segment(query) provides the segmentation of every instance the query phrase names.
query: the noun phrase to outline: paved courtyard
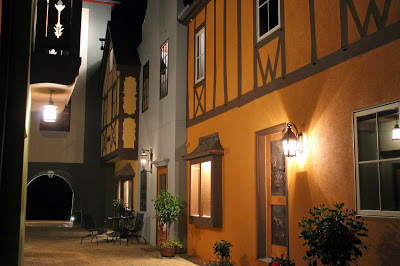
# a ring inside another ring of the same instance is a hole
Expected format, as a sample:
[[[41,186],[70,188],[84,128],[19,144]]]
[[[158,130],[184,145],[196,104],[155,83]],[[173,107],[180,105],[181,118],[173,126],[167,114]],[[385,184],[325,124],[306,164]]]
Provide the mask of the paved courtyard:
[[[178,255],[174,258],[163,258],[154,246],[139,244],[141,245],[131,243],[127,246],[125,240],[120,244],[107,243],[105,239],[99,238],[99,244],[90,243],[90,238],[85,238],[81,246],[80,241],[81,237],[88,233],[80,228],[71,228],[69,223],[57,222],[26,222],[26,239],[24,249],[24,265],[150,265],[202,265],[201,261],[189,257],[183,254]]]

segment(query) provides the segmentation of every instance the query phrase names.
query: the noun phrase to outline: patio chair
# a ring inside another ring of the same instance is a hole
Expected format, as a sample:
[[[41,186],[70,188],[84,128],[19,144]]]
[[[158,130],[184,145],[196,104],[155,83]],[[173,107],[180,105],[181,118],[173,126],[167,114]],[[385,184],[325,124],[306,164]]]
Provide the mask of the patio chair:
[[[144,212],[138,212],[137,214],[135,223],[134,228],[129,231],[129,234],[127,238],[127,246],[129,241],[129,240],[133,243],[132,239],[130,238],[134,238],[137,240],[138,244],[140,243],[139,238],[141,238],[144,240],[145,244],[147,244],[146,240],[143,236],[142,237],[140,231],[141,233],[144,224],[143,219],[144,221]]]
[[[102,234],[106,234],[107,232],[107,230],[105,228],[101,227],[96,227],[96,226],[92,217],[90,214],[85,214],[84,212],[83,217],[84,227],[89,233],[89,234],[82,237],[81,240],[81,245],[83,240],[83,239],[87,237],[91,237],[91,244],[94,237],[96,238],[96,242],[98,246],[98,240],[97,236]]]

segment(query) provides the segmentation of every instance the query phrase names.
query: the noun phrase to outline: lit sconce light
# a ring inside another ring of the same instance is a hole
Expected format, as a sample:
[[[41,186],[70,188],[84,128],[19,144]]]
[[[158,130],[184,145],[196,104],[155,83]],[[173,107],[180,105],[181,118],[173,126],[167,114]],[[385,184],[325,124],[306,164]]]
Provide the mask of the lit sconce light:
[[[397,117],[396,119],[396,123],[393,129],[392,130],[392,140],[394,140],[399,141],[400,139],[400,129]]]
[[[43,106],[44,108],[43,116],[43,120],[46,122],[56,122],[56,118],[57,114],[56,113],[56,109],[59,108],[55,105],[54,104],[51,97],[54,90],[50,90],[49,104]]]
[[[151,163],[153,159],[153,154],[152,149],[142,149],[142,152],[140,156],[140,162],[143,170],[141,171],[144,171],[152,173],[152,165]],[[147,166],[149,162],[150,164],[150,170],[147,170]]]
[[[47,174],[49,178],[53,178],[54,174],[54,172],[52,171],[48,171]]]
[[[70,222],[74,222],[75,218],[76,217],[72,216],[70,218]]]
[[[303,150],[303,135],[300,131],[300,134],[298,130],[294,123],[288,121],[287,126],[287,130],[282,140],[283,149],[285,157],[295,157],[297,153],[301,153]],[[294,127],[296,131],[296,135],[292,130],[292,127]]]

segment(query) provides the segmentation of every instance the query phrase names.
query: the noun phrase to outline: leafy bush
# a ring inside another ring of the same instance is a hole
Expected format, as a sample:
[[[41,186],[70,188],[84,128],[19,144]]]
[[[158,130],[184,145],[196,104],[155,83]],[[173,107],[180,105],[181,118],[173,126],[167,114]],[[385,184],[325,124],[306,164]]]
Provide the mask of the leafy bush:
[[[290,260],[289,256],[285,258],[284,259],[283,255],[282,253],[281,257],[278,257],[272,258],[272,262],[269,263],[269,266],[295,266],[295,264],[294,262]]]
[[[155,198],[154,203],[155,211],[161,222],[163,224],[167,225],[167,240],[169,240],[170,229],[171,223],[178,221],[182,214],[181,213],[183,206],[182,202],[178,195],[174,196],[170,193],[164,190],[160,195]]]
[[[124,210],[125,212],[125,207],[126,207],[124,203],[121,199],[114,199],[113,202],[114,209],[117,216],[118,215],[123,214]]]
[[[213,265],[226,266],[230,266],[234,264],[233,262],[230,262],[230,249],[233,245],[229,242],[225,240],[221,240],[221,242],[216,241],[213,247],[215,256],[216,254],[218,259],[207,262],[206,265]]]
[[[310,262],[308,263],[316,266],[316,257],[320,260],[323,265],[350,265],[349,262],[356,261],[362,254],[361,248],[367,249],[367,246],[361,241],[360,237],[367,237],[366,233],[368,230],[365,226],[363,218],[357,216],[355,211],[346,209],[343,212],[344,203],[339,204],[335,204],[333,209],[326,208],[323,204],[309,211],[313,218],[303,218],[299,224],[302,229],[300,237],[307,241],[302,245],[308,245],[309,249],[303,259]]]

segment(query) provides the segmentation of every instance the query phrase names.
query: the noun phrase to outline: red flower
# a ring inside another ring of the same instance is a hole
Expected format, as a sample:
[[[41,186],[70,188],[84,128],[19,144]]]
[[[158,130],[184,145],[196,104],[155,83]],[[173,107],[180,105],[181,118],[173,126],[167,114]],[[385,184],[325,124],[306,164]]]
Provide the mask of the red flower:
[[[281,265],[280,262],[276,261],[274,262],[273,262],[272,266],[280,266]]]

